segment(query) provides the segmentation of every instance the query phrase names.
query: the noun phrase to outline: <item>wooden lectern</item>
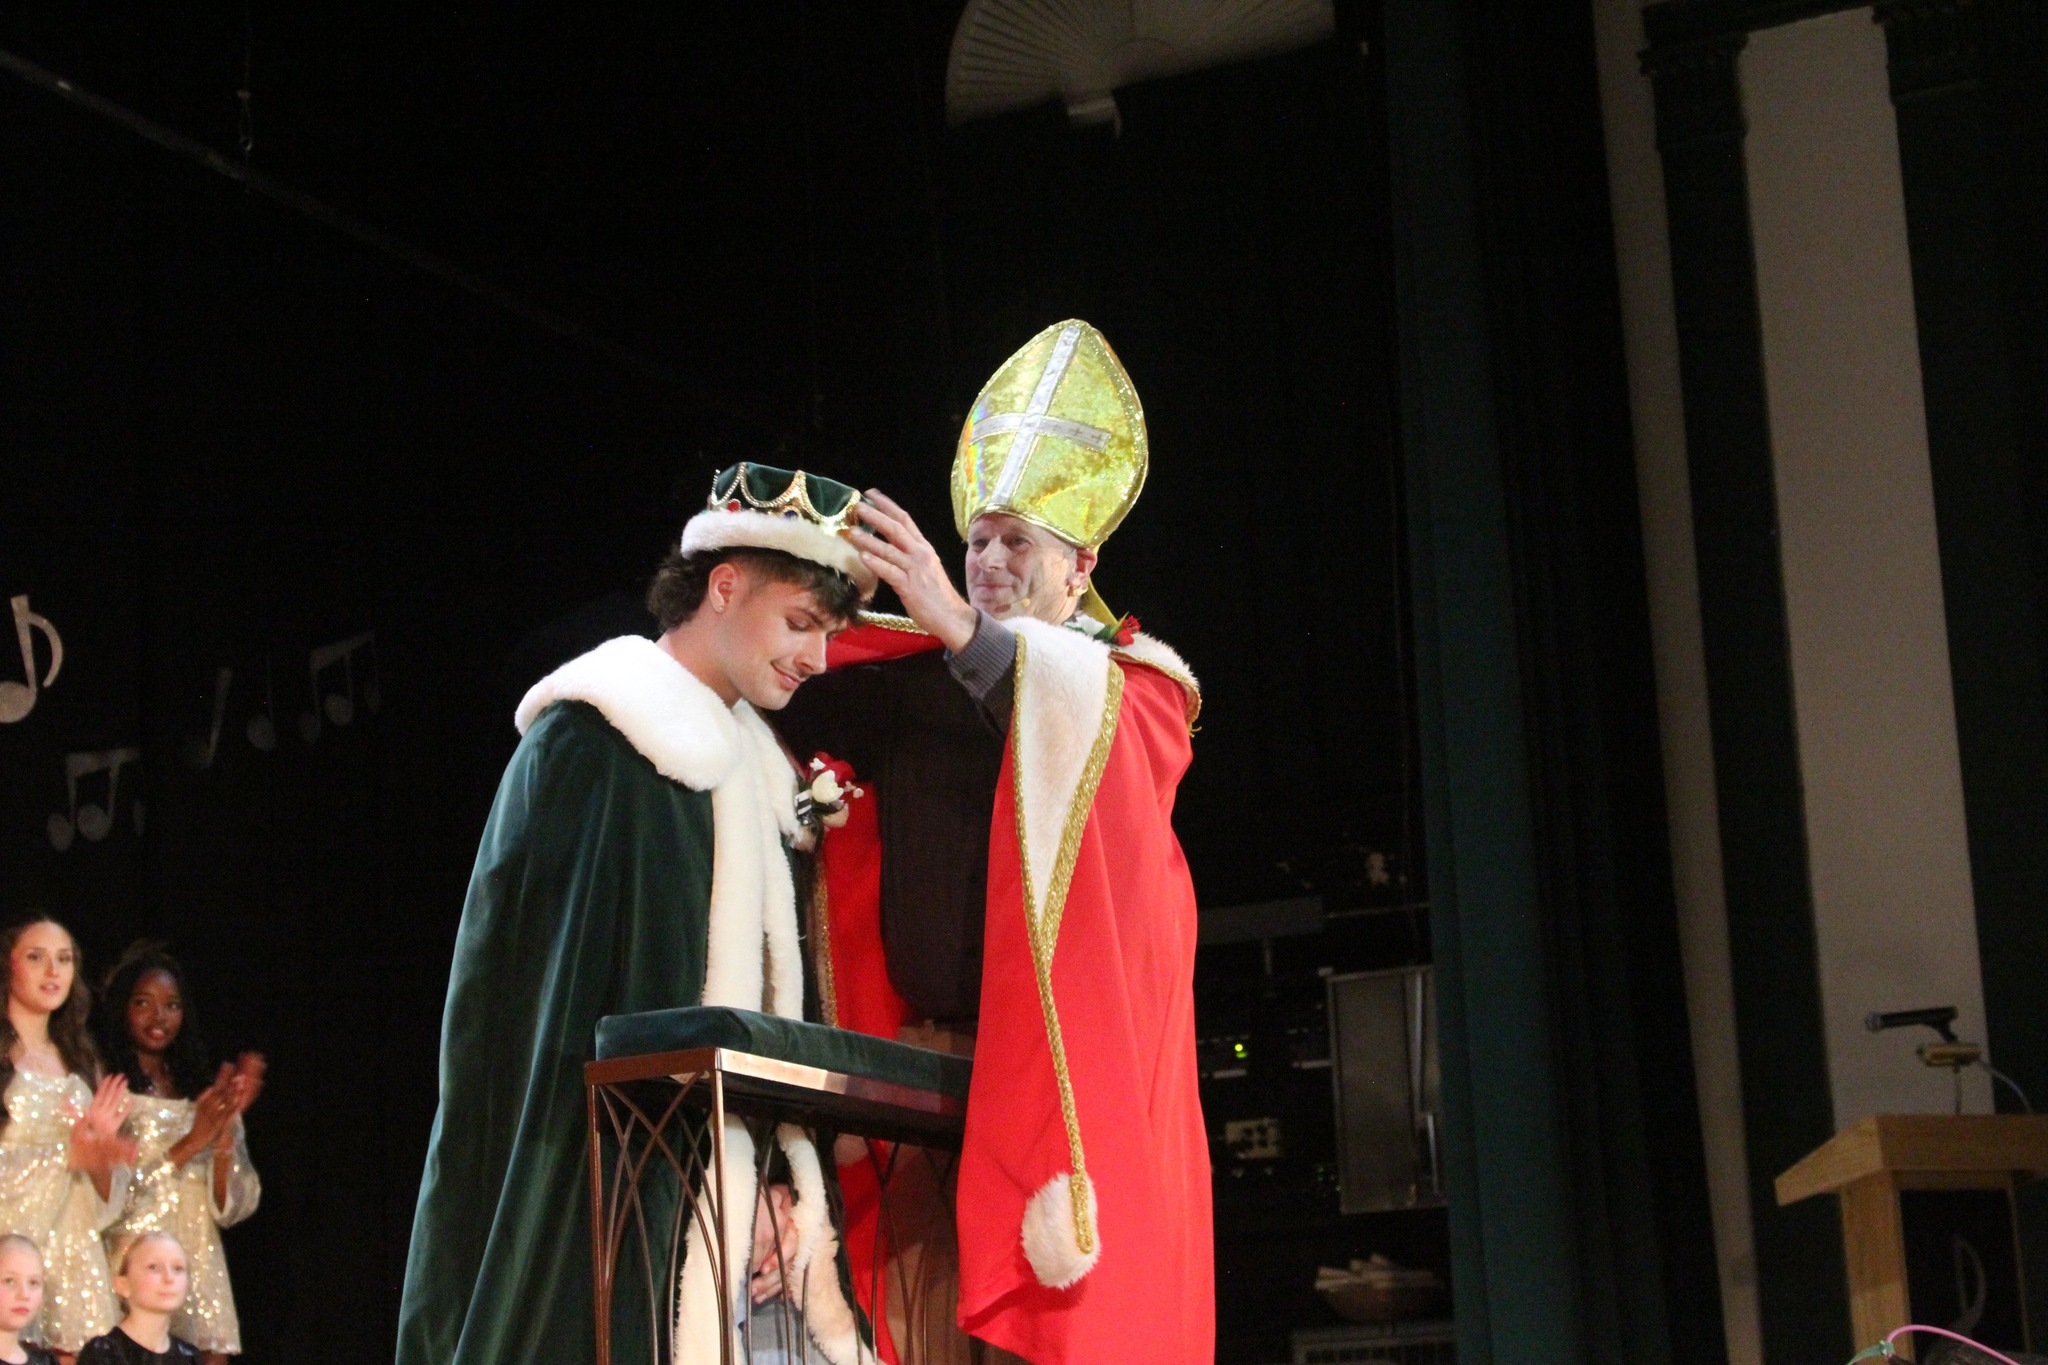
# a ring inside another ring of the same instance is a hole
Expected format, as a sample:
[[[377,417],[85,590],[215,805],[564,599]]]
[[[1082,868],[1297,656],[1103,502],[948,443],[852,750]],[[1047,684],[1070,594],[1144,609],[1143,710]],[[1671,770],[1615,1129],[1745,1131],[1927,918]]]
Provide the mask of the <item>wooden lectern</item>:
[[[1901,1325],[1917,1322],[1940,1326],[1966,1322],[1980,1341],[2028,1349],[2024,1284],[2012,1207],[2015,1184],[2048,1174],[2048,1115],[1898,1115],[1867,1117],[1847,1128],[1776,1178],[1775,1191],[1780,1207],[1826,1192],[1840,1195],[1853,1332],[1858,1347],[1873,1344]]]

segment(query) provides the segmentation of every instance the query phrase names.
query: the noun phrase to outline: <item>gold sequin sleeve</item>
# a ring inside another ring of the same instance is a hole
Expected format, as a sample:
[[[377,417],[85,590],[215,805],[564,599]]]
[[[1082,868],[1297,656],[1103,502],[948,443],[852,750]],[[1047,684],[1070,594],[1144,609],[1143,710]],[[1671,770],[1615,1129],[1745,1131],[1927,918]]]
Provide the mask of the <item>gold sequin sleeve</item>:
[[[108,1200],[100,1198],[88,1175],[67,1168],[71,1124],[91,1100],[91,1089],[77,1076],[54,1078],[18,1071],[4,1094],[10,1122],[0,1133],[0,1224],[37,1242],[45,1261],[45,1301],[41,1313],[26,1335],[59,1351],[76,1352],[91,1338],[109,1330],[118,1316],[100,1233],[122,1214],[131,1180],[125,1167],[115,1170]]]
[[[261,1180],[249,1157],[246,1140],[246,1130],[238,1117],[234,1122],[234,1142],[227,1182],[226,1203],[214,1207],[215,1220],[220,1227],[234,1226],[255,1212],[260,1202],[262,1190]],[[211,1194],[212,1182],[211,1165],[219,1156],[208,1156],[208,1189]]]

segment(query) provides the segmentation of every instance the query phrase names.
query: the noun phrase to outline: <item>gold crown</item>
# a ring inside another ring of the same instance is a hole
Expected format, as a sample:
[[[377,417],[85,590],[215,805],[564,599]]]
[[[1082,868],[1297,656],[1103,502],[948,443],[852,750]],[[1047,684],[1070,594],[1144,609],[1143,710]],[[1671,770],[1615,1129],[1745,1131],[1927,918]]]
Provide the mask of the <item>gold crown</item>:
[[[743,462],[715,474],[706,507],[734,512],[750,509],[789,519],[802,519],[834,535],[855,523],[854,514],[862,494],[846,484],[800,470],[786,470]]]
[[[961,432],[950,481],[956,529],[964,540],[975,517],[1003,512],[1040,526],[1078,546],[1095,549],[1109,537],[1135,503],[1147,476],[1148,446],[1142,408],[1128,376],[1105,337],[1088,323],[1072,319],[1044,329],[1007,360],[982,389]]]
[[[711,550],[748,547],[779,550],[847,574],[866,594],[876,587],[875,573],[860,559],[858,549],[842,534],[854,521],[861,494],[848,485],[807,472],[742,463],[715,474],[705,510],[696,514],[685,526],[678,548],[686,555]]]

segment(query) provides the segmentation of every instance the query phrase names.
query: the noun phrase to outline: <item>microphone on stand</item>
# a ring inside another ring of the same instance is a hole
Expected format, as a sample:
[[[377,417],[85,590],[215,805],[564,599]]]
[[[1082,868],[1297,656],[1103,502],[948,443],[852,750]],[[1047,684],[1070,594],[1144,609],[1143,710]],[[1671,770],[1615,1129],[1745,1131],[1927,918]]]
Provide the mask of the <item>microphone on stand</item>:
[[[1888,1012],[1872,1012],[1866,1015],[1865,1026],[1868,1031],[1875,1032],[1902,1027],[1925,1026],[1935,1030],[1945,1042],[1955,1043],[1957,1038],[1952,1026],[1959,1013],[1955,1005]]]

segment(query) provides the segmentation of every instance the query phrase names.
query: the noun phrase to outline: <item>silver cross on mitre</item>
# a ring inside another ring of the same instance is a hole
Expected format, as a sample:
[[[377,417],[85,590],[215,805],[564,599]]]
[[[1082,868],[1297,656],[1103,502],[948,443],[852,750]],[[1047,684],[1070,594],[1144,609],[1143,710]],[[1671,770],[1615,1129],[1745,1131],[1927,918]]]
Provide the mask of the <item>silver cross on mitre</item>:
[[[1106,447],[1113,436],[1108,430],[1049,414],[1060,383],[1071,364],[1082,329],[1077,323],[1062,330],[1024,413],[996,414],[974,420],[968,438],[976,444],[999,434],[1016,433],[991,495],[984,491],[998,507],[1013,497],[1041,435],[1057,436],[1098,452]]]

